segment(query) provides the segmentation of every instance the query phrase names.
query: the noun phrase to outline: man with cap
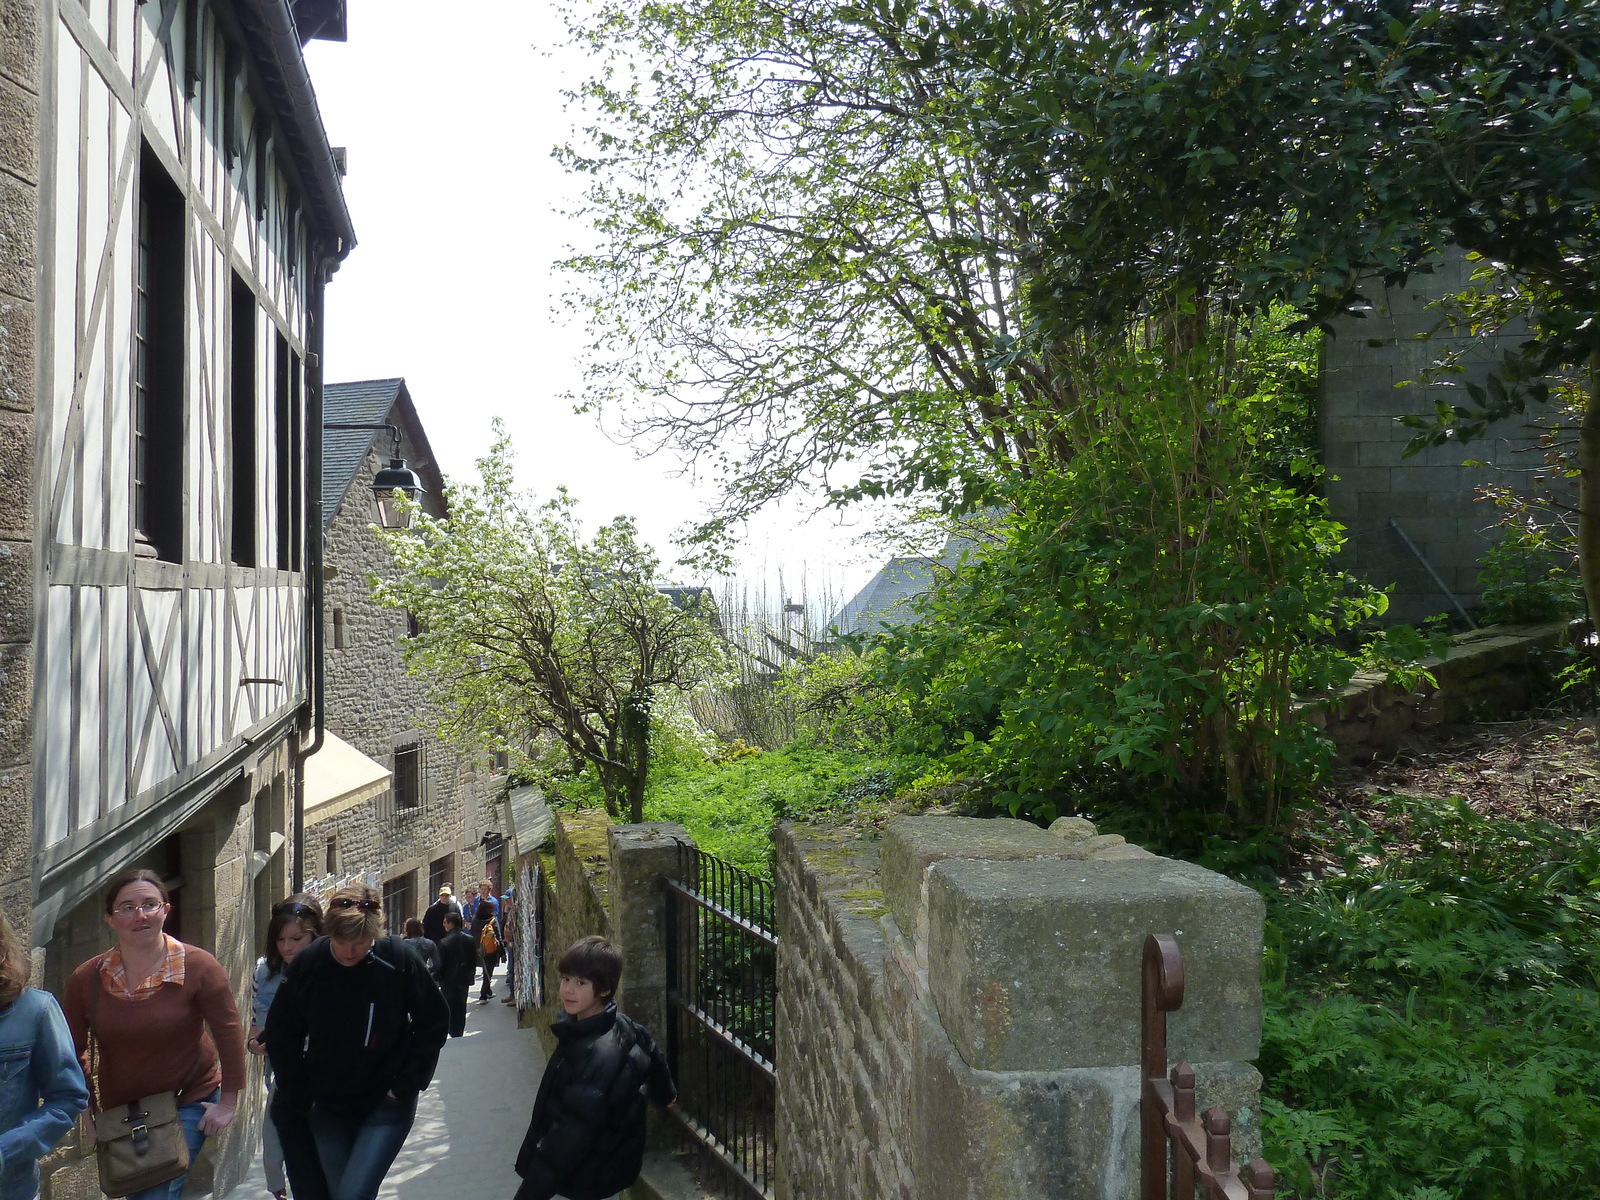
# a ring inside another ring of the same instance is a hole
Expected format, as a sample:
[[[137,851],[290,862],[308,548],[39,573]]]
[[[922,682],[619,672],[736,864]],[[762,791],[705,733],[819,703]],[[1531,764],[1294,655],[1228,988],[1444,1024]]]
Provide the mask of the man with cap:
[[[453,911],[459,917],[464,916],[461,907],[455,899],[450,885],[446,884],[440,887],[437,900],[425,910],[422,919],[424,936],[437,943],[443,939],[445,932],[444,919],[445,913]]]

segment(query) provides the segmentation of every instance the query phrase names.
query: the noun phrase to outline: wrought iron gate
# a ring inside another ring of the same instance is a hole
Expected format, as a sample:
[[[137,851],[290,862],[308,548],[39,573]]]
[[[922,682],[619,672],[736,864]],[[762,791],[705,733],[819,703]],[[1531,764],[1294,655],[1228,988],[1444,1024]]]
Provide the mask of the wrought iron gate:
[[[728,1168],[730,1183],[750,1197],[771,1197],[774,1177],[776,954],[778,942],[771,884],[689,845],[680,849],[677,878],[665,880],[668,929],[666,1050],[679,1088],[679,1104],[671,1110],[692,1136]]]

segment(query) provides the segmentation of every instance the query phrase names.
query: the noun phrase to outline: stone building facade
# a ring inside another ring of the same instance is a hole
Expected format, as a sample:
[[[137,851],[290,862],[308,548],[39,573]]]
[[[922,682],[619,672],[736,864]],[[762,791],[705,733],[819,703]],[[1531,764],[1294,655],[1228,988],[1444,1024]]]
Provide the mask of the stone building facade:
[[[1364,317],[1341,318],[1324,344],[1319,429],[1325,493],[1332,513],[1348,530],[1342,566],[1380,586],[1393,586],[1389,621],[1415,622],[1436,613],[1448,613],[1478,602],[1481,557],[1498,539],[1494,506],[1479,499],[1479,488],[1491,485],[1523,489],[1544,464],[1537,447],[1539,431],[1528,426],[1536,417],[1506,420],[1491,428],[1488,438],[1466,445],[1451,441],[1406,459],[1402,452],[1415,433],[1396,418],[1411,415],[1431,417],[1437,402],[1468,404],[1464,382],[1482,383],[1503,353],[1523,336],[1517,328],[1473,340],[1463,359],[1464,374],[1429,384],[1414,383],[1456,340],[1441,328],[1437,301],[1469,287],[1474,264],[1456,255],[1396,288],[1373,287],[1372,307]],[[1463,466],[1464,460],[1481,461],[1483,466]]]
[[[391,424],[401,433],[398,454],[389,430],[329,430],[326,436],[324,487],[326,585],[325,606],[325,697],[327,729],[389,774],[388,786],[347,807],[334,795],[306,812],[307,879],[364,878],[383,888],[391,925],[421,914],[443,882],[451,884],[459,896],[487,874],[501,893],[504,882],[500,799],[505,789],[491,756],[472,763],[429,731],[435,724],[423,681],[406,672],[403,643],[409,631],[409,614],[380,606],[371,596],[370,580],[393,570],[393,560],[376,529],[372,481],[392,456],[403,458],[424,480],[423,504],[432,515],[444,516],[443,482],[403,379],[328,385],[326,407],[328,424]]]

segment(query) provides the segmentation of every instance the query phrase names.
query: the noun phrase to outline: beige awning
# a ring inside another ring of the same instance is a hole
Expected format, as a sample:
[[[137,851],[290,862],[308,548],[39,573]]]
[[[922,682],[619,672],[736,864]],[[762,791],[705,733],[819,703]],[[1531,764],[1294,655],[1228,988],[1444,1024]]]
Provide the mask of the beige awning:
[[[325,734],[324,744],[305,764],[306,794],[305,824],[312,825],[389,790],[392,772],[330,732]]]

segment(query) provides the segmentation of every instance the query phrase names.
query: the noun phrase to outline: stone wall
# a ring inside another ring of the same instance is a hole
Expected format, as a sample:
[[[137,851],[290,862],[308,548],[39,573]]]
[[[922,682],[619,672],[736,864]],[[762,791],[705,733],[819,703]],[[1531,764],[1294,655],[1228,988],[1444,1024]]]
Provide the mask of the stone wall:
[[[406,672],[402,641],[408,631],[407,613],[382,607],[370,595],[370,578],[393,571],[393,558],[372,526],[371,481],[388,458],[370,451],[326,533],[325,560],[334,570],[327,584],[324,618],[326,624],[325,685],[328,730],[392,771],[396,749],[416,742],[423,748],[423,803],[413,808],[397,809],[392,790],[325,818],[308,813],[307,877],[324,875],[327,840],[335,841],[339,876],[374,872],[380,881],[409,880],[416,917],[430,902],[429,863],[453,854],[455,877],[449,881],[461,896],[484,874],[483,833],[503,828],[495,807],[504,780],[488,775],[488,764],[468,761],[430,731],[436,724],[425,681]],[[333,626],[337,609],[344,645],[336,645]],[[424,499],[440,515],[443,510],[438,496]],[[400,453],[414,459],[418,451],[407,441]]]
[[[1407,690],[1387,683],[1387,672],[1359,673],[1334,700],[1308,709],[1308,716],[1322,727],[1344,761],[1361,762],[1396,751],[1408,735],[1436,725],[1467,721],[1525,711],[1549,674],[1548,654],[1568,641],[1573,623],[1566,620],[1536,624],[1486,627],[1454,637],[1447,658],[1430,657],[1421,664],[1435,679]]]
[[[35,483],[33,461],[36,366],[35,315],[36,220],[38,204],[39,94],[41,73],[41,17],[36,0],[0,0],[0,906],[25,940],[30,936],[32,892],[33,826],[31,787],[35,549],[32,540]]]
[[[545,971],[545,1008],[524,1015],[524,1024],[535,1023],[547,1053],[554,1049],[554,1040],[547,1027],[560,1015],[558,960],[565,949],[580,938],[593,934],[609,937],[613,934],[611,905],[609,832],[612,822],[603,809],[556,810],[553,849],[544,857]]]
[[[1171,1023],[1171,1050],[1197,1067],[1202,1108],[1220,1102],[1235,1113],[1235,1152],[1243,1160],[1259,1150],[1258,1076],[1249,1063],[1259,1049],[1262,903],[1252,891],[1190,864],[1160,858],[1078,821],[1063,821],[1054,835],[1019,821],[901,817],[877,844],[851,830],[783,825],[776,834],[780,934],[778,1036],[778,1189],[782,1200],[962,1200],[1013,1199],[1129,1200],[1136,1195],[1139,995],[1142,942],[1149,932],[1174,932],[1185,953],[1190,995]]]
[[[1543,465],[1536,447],[1538,431],[1527,428],[1525,419],[1510,419],[1494,427],[1491,436],[1466,447],[1453,441],[1406,459],[1401,454],[1413,433],[1395,420],[1400,415],[1432,415],[1436,402],[1467,403],[1461,382],[1396,387],[1419,376],[1449,345],[1443,334],[1426,339],[1441,317],[1428,303],[1467,288],[1473,265],[1460,256],[1436,264],[1433,274],[1417,274],[1402,288],[1371,287],[1372,310],[1363,318],[1342,318],[1324,344],[1319,430],[1323,462],[1329,471],[1323,485],[1332,512],[1349,530],[1342,565],[1381,586],[1394,586],[1388,620],[1411,622],[1452,609],[1450,603],[1388,522],[1396,521],[1464,605],[1477,602],[1479,560],[1495,539],[1489,531],[1495,511],[1476,500],[1476,489],[1486,484],[1521,487],[1528,468]],[[1465,359],[1465,379],[1481,383],[1503,351],[1522,336],[1515,329],[1480,339]],[[1486,467],[1463,467],[1464,459],[1482,460]]]

